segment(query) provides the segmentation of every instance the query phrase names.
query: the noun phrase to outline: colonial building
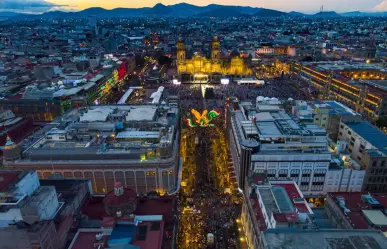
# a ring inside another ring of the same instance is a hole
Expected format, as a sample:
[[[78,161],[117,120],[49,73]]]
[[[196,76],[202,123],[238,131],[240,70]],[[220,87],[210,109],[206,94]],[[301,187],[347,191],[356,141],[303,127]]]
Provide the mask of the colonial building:
[[[177,67],[179,74],[189,74],[191,78],[191,81],[194,81],[203,83],[207,82],[215,76],[223,75],[236,76],[242,76],[251,75],[252,71],[251,70],[240,56],[237,56],[230,58],[225,59],[220,57],[220,43],[218,37],[214,36],[212,41],[211,48],[211,58],[207,58],[199,53],[195,53],[191,59],[186,58],[186,51],[185,44],[181,38],[177,43]]]

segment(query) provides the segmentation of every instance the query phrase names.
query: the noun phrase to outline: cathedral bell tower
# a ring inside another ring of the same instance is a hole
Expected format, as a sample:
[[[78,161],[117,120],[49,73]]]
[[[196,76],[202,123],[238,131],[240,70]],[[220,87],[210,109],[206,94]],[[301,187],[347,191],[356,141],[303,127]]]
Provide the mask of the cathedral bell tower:
[[[186,59],[186,54],[185,45],[181,37],[179,37],[179,39],[177,43],[177,60],[178,64],[180,63],[184,63]]]
[[[216,62],[219,61],[220,57],[220,44],[219,40],[217,36],[214,36],[212,40],[211,47],[211,59]]]

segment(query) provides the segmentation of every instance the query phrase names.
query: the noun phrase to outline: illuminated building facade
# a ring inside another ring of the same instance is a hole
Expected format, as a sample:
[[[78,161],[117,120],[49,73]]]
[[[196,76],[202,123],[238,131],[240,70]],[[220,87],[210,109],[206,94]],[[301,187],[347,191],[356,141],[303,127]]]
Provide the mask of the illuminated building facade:
[[[295,74],[297,74],[299,78],[307,81],[314,87],[315,87],[327,98],[333,97],[337,100],[344,103],[355,111],[363,114],[375,119],[387,115],[387,89],[384,82],[387,78],[387,76],[384,72],[377,69],[368,68],[364,65],[355,66],[351,65],[340,65],[336,66],[326,63],[325,65],[321,64],[308,63],[302,64],[298,63],[294,63],[291,68]]]
[[[100,105],[74,109],[62,116],[62,122],[48,124],[52,128],[45,133],[34,134],[34,139],[25,141],[17,151],[12,148],[5,148],[4,157],[4,163],[8,169],[33,169],[37,171],[39,178],[44,179],[50,178],[53,174],[62,176],[66,178],[90,178],[94,193],[105,194],[114,189],[114,184],[118,181],[122,183],[125,188],[129,188],[143,194],[153,191],[161,193],[171,193],[177,189],[177,176],[180,165],[179,146],[178,112],[177,108],[170,108],[169,112],[155,106]],[[69,121],[75,118],[79,121]]]
[[[190,74],[192,81],[200,82],[205,83],[210,79],[212,75],[227,75],[242,76],[251,75],[252,71],[245,63],[243,59],[238,56],[232,58],[228,60],[220,59],[220,43],[218,37],[214,35],[211,45],[211,58],[207,58],[199,53],[195,53],[191,59],[186,58],[186,50],[184,42],[180,39],[177,43],[177,67],[179,74],[185,73],[186,74]]]
[[[120,66],[109,75],[96,75],[101,77],[95,82],[89,82],[81,86],[64,89],[51,87],[43,87],[27,86],[24,92],[20,92],[5,98],[0,99],[0,111],[10,110],[17,116],[28,118],[30,118],[35,122],[50,122],[67,111],[75,107],[102,103],[104,98],[108,95],[112,93],[112,89],[119,87],[124,85],[124,79],[128,72],[128,63],[124,59],[120,65]]]

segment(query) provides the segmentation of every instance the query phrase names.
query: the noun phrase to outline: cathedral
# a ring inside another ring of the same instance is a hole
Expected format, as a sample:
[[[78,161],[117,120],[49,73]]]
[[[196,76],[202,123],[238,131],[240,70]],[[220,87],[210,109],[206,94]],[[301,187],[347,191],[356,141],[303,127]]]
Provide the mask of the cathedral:
[[[177,43],[177,69],[179,74],[190,74],[192,81],[200,82],[203,83],[209,80],[213,75],[230,76],[244,76],[251,75],[252,73],[251,69],[245,64],[243,59],[238,56],[234,57],[230,59],[220,59],[220,43],[218,37],[214,36],[212,40],[211,47],[211,58],[207,58],[197,53],[195,53],[191,59],[186,59],[186,50],[184,42],[180,39]]]

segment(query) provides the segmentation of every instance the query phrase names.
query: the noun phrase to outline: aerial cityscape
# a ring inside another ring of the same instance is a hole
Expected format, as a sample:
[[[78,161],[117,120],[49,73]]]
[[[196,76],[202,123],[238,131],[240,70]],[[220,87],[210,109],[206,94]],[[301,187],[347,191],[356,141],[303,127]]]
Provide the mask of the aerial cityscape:
[[[5,0],[0,4],[0,249],[315,249],[387,249],[387,1],[379,0],[315,0],[230,1],[145,1]]]

